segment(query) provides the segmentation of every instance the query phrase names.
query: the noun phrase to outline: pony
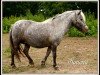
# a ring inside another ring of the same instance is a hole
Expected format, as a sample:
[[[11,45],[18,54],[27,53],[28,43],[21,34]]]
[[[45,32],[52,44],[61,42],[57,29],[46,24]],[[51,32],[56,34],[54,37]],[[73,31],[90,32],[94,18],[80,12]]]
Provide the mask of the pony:
[[[86,21],[84,13],[83,14],[82,10],[73,10],[71,11],[66,11],[53,17],[46,20],[42,22],[38,22],[30,20],[20,20],[16,22],[15,22],[10,30],[9,35],[10,39],[11,53],[11,65],[12,67],[16,67],[15,64],[14,59],[15,55],[20,61],[19,53],[21,53],[25,54],[29,61],[30,66],[31,65],[34,65],[34,63],[31,57],[30,57],[28,52],[30,47],[31,45],[31,47],[40,48],[48,47],[47,51],[45,56],[41,62],[42,67],[45,63],[50,53],[52,52],[53,58],[53,65],[54,69],[58,69],[57,62],[56,64],[56,60],[57,52],[56,54],[57,47],[60,43],[65,33],[69,31],[68,30],[73,26],[76,27],[79,31],[84,32],[82,33],[88,32],[88,26],[86,25]],[[21,50],[21,44],[25,45],[24,46],[23,50],[22,48]]]

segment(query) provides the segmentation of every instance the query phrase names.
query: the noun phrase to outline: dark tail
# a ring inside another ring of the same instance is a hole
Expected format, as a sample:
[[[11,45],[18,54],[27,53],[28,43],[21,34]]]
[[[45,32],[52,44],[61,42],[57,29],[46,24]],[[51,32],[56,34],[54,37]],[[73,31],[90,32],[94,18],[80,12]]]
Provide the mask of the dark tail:
[[[9,33],[10,37],[10,43],[11,51],[11,55],[13,53],[17,58],[20,62],[21,61],[20,58],[19,53],[23,55],[24,57],[23,52],[23,50],[20,44],[17,48],[17,50],[15,47],[13,43],[12,32],[12,31],[11,29]]]

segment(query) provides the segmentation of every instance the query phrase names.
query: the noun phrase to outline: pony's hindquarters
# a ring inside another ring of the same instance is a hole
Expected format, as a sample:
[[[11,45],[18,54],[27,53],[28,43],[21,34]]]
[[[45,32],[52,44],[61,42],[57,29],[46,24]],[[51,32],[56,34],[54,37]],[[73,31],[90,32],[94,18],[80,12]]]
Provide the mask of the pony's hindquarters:
[[[12,36],[12,30],[10,30],[9,35],[10,44],[11,50],[11,66],[14,67],[15,67],[14,61],[14,57],[15,53],[14,52],[14,48]]]
[[[12,32],[12,28],[9,33],[9,38],[11,50],[11,66],[14,67],[15,67],[14,58],[15,55],[18,59],[20,62],[20,60],[19,56],[18,51],[21,52],[20,49],[21,51],[20,45],[15,45],[14,41],[13,43]]]
[[[23,36],[24,34],[24,32],[28,27],[29,26],[31,25],[32,21],[22,20],[18,20],[20,21],[15,22],[12,27],[9,33],[9,37],[11,50],[11,66],[14,67],[15,67],[14,59],[15,55],[20,62],[20,58],[19,53],[23,55],[24,57],[23,52],[23,50],[21,46],[21,42],[22,44],[25,40],[25,37]]]

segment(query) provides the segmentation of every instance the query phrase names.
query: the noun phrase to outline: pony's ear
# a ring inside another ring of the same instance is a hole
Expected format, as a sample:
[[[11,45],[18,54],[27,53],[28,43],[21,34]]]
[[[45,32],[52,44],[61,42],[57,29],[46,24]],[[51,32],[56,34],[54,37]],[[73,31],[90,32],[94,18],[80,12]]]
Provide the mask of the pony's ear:
[[[80,15],[82,11],[80,9],[78,12],[78,15]]]

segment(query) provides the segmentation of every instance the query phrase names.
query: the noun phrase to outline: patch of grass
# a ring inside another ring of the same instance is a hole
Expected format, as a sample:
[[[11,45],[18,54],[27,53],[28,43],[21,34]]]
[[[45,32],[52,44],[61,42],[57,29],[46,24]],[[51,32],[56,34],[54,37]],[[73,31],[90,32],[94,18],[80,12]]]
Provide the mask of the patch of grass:
[[[11,68],[8,68],[11,66],[6,65],[4,67],[3,65],[2,72],[3,73],[7,73],[11,72]]]
[[[10,53],[11,52],[11,48],[9,47],[10,48],[5,48],[7,49],[3,52],[7,53]]]
[[[11,47],[7,48],[3,51],[3,56],[10,57],[11,53],[10,55],[11,49],[9,48]]]
[[[27,71],[27,70],[32,68],[34,70],[33,68],[35,67],[24,66],[13,68],[9,65],[4,65],[2,69],[2,71],[4,74],[9,73],[14,73],[12,72],[17,73]]]

